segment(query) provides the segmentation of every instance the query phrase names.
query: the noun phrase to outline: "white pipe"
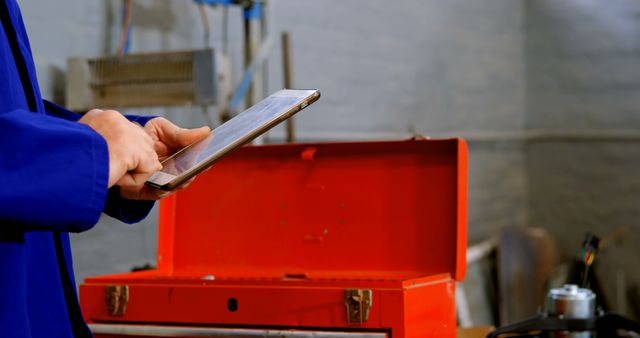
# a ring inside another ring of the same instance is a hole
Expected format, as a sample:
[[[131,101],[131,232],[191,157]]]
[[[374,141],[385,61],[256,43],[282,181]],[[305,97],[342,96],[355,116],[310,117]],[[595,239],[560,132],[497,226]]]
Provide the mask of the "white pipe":
[[[467,265],[469,265],[477,262],[484,258],[489,256],[498,246],[498,242],[497,238],[493,237],[477,244],[468,247],[466,255]]]
[[[347,141],[364,140],[390,140],[407,139],[418,135],[429,138],[444,138],[459,137],[471,142],[523,142],[527,141],[534,142],[640,142],[640,129],[613,129],[609,130],[597,129],[573,130],[552,130],[534,129],[519,131],[428,131],[412,133],[408,132],[371,132],[357,131],[343,132],[298,130],[299,140],[343,140]],[[285,135],[283,131],[273,130],[269,135],[274,139],[284,139]]]

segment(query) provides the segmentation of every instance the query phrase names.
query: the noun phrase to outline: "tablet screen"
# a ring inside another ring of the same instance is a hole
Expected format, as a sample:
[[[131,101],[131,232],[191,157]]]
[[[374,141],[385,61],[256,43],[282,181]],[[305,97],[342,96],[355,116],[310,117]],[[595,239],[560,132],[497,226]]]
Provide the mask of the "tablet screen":
[[[254,138],[274,125],[294,109],[296,111],[304,108],[304,104],[311,97],[320,93],[316,90],[281,90],[261,101],[245,111],[239,114],[227,122],[214,129],[208,137],[181,150],[163,162],[163,169],[148,180],[155,186],[162,186],[172,181],[178,176],[188,173],[192,170],[201,169],[200,165],[220,157],[229,151]]]

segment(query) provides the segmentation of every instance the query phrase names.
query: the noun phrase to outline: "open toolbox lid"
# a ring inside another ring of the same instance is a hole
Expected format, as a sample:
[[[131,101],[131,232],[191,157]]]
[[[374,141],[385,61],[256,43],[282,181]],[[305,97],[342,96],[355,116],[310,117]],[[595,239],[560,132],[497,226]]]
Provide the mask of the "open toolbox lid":
[[[465,142],[459,139],[380,142],[308,144],[244,147],[216,164],[212,169],[200,175],[190,187],[171,196],[161,203],[157,274],[173,277],[210,275],[235,279],[253,278],[354,279],[407,280],[435,275],[448,274],[459,281],[464,278],[466,260],[467,151]]]

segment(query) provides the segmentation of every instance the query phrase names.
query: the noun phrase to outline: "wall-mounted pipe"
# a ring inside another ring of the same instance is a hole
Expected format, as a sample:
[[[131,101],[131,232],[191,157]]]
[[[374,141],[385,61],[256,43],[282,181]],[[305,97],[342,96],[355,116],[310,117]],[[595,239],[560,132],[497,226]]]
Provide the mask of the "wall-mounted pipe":
[[[585,130],[539,130],[513,131],[419,131],[414,133],[398,131],[381,132],[353,131],[342,132],[324,131],[298,131],[298,138],[306,141],[313,140],[380,140],[407,139],[417,135],[432,138],[444,138],[459,137],[471,142],[587,142],[640,142],[640,129]],[[287,135],[282,132],[272,131],[272,137],[284,139]]]

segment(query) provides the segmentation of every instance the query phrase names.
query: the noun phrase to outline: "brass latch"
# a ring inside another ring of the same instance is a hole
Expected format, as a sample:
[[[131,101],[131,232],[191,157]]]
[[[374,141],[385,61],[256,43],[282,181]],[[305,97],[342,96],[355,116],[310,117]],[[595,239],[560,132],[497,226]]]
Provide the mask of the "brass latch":
[[[129,290],[128,286],[124,285],[110,285],[105,287],[105,299],[109,315],[114,316],[123,316],[125,313],[129,298]]]
[[[347,323],[362,323],[368,320],[369,315],[372,304],[372,291],[369,289],[346,289],[344,293],[344,298],[347,314]]]

